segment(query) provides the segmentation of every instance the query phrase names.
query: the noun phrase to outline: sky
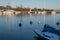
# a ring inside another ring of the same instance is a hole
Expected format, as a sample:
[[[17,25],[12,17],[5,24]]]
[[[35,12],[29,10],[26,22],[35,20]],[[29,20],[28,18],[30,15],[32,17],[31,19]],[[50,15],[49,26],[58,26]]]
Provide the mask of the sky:
[[[43,9],[41,8],[52,9],[60,9],[60,0],[0,0],[0,6],[6,6],[8,2],[12,7],[21,6],[22,3],[23,7],[35,8],[39,8]]]

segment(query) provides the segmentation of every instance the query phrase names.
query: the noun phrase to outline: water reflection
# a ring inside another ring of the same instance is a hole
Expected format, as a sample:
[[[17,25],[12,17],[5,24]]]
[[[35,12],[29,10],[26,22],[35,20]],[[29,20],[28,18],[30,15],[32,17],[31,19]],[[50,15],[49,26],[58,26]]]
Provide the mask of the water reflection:
[[[48,40],[46,39],[40,38],[36,36],[34,36],[34,39],[37,40]]]
[[[33,14],[35,13],[31,14],[24,14],[11,16],[10,17],[6,16],[0,16],[0,34],[1,36],[0,37],[8,39],[7,38],[9,39],[7,40],[11,39],[12,40],[12,39],[17,40],[17,39],[22,40],[36,40],[40,38],[35,39],[34,36],[36,35],[33,31],[33,30],[38,29],[38,28],[42,30],[44,22],[44,15],[38,14]],[[55,14],[55,16],[54,16],[50,14],[46,14],[45,17],[45,23],[46,23],[52,26],[57,27],[55,25],[58,20],[60,20],[59,16],[60,18],[60,14]],[[19,24],[20,24],[20,25],[19,26]],[[60,26],[59,25],[59,27],[60,27]]]
[[[22,31],[22,27],[19,27],[20,31],[21,33]]]
[[[6,18],[6,27],[8,28],[5,28],[9,31],[8,32],[11,30],[12,22],[12,16],[5,16]]]

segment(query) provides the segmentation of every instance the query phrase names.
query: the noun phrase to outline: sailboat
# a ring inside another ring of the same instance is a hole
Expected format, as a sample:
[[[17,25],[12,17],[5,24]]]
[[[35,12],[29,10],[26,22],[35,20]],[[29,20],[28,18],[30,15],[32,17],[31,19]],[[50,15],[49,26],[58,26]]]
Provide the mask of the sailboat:
[[[43,11],[40,13],[45,14],[46,14],[46,11]]]
[[[57,12],[53,11],[51,13],[52,15],[56,15],[54,14]]]
[[[39,14],[42,12],[38,11],[38,15]]]

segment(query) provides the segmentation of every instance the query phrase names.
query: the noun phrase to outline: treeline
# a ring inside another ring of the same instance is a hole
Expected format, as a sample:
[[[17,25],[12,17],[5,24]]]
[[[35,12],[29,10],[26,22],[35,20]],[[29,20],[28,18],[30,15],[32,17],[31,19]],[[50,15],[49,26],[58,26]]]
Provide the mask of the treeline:
[[[34,9],[28,8],[18,7],[14,8],[10,6],[7,5],[6,7],[2,6],[0,6],[0,10],[8,10],[8,9],[16,11],[31,11],[29,10],[34,11],[45,11],[43,10],[48,11],[53,11],[53,9],[44,9],[44,8],[42,9],[38,8],[40,9],[36,8],[32,8]]]

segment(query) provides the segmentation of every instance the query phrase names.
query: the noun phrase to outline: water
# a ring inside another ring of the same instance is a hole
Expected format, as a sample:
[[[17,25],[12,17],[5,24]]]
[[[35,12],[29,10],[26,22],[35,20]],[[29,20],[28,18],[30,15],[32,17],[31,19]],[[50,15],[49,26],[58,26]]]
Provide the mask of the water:
[[[37,14],[36,16],[36,14],[32,14],[31,16],[28,14],[24,15],[20,16],[22,15],[18,16],[17,15],[11,16],[0,16],[0,40],[35,40],[35,38],[33,38],[37,35],[32,31],[35,29],[41,29],[42,30],[44,24],[44,15]],[[45,17],[45,23],[50,25],[54,27],[60,27],[60,26],[57,26],[56,23],[59,19],[60,20],[59,16],[60,18],[60,14],[55,14],[55,16],[51,15],[52,14],[47,14],[46,16],[45,14],[46,19]],[[19,23],[23,24],[21,25],[23,26],[19,27]],[[30,21],[32,21],[32,24],[30,24]],[[38,24],[38,21],[40,21],[40,24]]]

